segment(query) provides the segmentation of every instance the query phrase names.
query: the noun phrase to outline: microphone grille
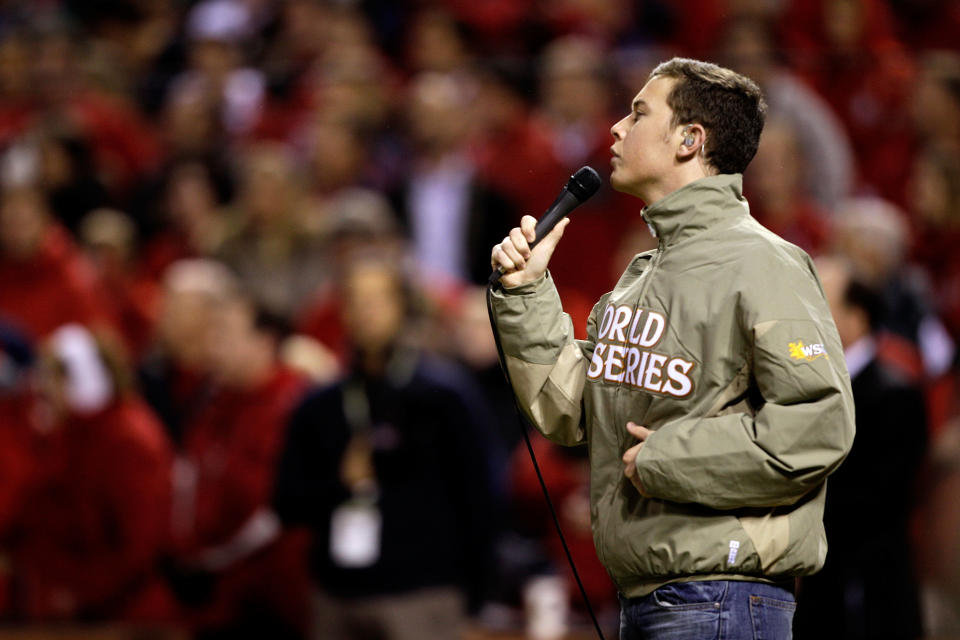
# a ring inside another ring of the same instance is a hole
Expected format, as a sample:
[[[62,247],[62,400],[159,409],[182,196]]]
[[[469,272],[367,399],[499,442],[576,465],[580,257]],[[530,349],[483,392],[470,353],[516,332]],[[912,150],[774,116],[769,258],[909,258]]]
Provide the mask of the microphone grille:
[[[589,166],[584,166],[575,173],[571,177],[567,184],[568,191],[574,195],[578,201],[582,203],[594,195],[601,185],[602,180],[596,170]]]

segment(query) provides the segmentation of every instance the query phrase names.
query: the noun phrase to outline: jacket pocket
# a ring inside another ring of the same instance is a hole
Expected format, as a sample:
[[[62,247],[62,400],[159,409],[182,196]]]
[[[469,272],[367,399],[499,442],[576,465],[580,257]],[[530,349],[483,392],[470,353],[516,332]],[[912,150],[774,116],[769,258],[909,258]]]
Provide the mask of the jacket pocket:
[[[783,557],[788,548],[790,540],[790,525],[788,515],[784,513],[778,514],[773,509],[762,516],[743,516],[739,518],[740,524],[753,544],[760,561],[763,572],[768,572],[777,560]]]

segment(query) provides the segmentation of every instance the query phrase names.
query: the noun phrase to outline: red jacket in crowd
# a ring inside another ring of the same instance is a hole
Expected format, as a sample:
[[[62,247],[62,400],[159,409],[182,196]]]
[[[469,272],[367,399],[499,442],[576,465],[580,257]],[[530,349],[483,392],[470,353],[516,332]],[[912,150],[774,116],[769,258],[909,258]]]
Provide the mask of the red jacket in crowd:
[[[582,455],[578,458],[572,457],[584,452],[557,446],[541,437],[532,437],[531,441],[542,475],[557,509],[557,514],[582,582],[591,602],[600,609],[616,607],[616,589],[596,555],[590,524],[589,489],[589,469],[587,459]],[[565,551],[550,523],[550,517],[536,475],[525,446],[521,444],[513,451],[510,470],[513,489],[513,507],[521,520],[517,523],[525,530],[536,530],[547,547],[554,565],[567,577],[568,598],[577,604],[580,600],[572,573],[564,569],[567,563]]]
[[[2,545],[12,563],[11,607],[15,616],[33,620],[69,618],[122,619],[158,618],[166,614],[164,593],[158,580],[157,563],[165,538],[165,524],[169,513],[171,449],[157,420],[140,399],[130,398],[115,402],[94,416],[71,416],[47,433],[38,430],[32,437],[32,473],[20,504],[21,508]]]
[[[0,396],[0,617],[10,611],[11,585],[12,575],[11,568],[3,561],[6,551],[2,542],[15,521],[23,502],[28,485],[33,463],[30,445],[30,431],[26,421],[26,404],[20,396]]]
[[[28,259],[18,260],[0,254],[0,315],[12,322],[34,339],[41,339],[63,324],[78,323],[90,327],[111,324],[103,290],[92,266],[76,247],[66,230],[55,224],[47,230],[36,253]]]
[[[306,388],[306,380],[289,370],[278,367],[267,381],[250,390],[220,388],[186,427],[184,439],[184,454],[193,471],[195,480],[175,490],[173,531],[176,557],[181,564],[189,566],[202,556],[203,551],[222,546],[231,541],[258,509],[270,506],[277,460],[286,430],[288,416]],[[292,625],[302,625],[305,617],[309,580],[304,559],[304,539],[285,533],[278,540],[220,572],[211,603],[194,610],[189,622],[198,627],[214,626],[235,620],[242,615],[245,603],[258,602]]]
[[[29,409],[26,397],[20,394],[13,396],[5,396],[0,390],[0,540],[12,524],[19,510],[33,465],[30,443],[31,433],[27,422]]]
[[[912,59],[894,33],[894,21],[887,3],[880,0],[857,0],[851,3],[810,2],[803,0],[791,0],[782,18],[783,41],[790,51],[797,69],[828,102],[845,125],[856,153],[862,185],[901,205],[905,204],[904,186],[907,181],[915,144],[907,107],[911,94],[915,73]],[[839,44],[837,33],[849,31],[850,43]]]

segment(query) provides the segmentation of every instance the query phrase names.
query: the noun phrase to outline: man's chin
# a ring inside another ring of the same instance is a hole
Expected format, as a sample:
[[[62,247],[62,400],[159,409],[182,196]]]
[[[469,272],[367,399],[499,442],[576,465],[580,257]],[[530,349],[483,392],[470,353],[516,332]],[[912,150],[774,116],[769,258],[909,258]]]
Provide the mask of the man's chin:
[[[615,168],[611,173],[609,181],[611,187],[618,192],[626,193],[630,194],[629,184],[623,180],[621,176],[618,175],[618,170]]]

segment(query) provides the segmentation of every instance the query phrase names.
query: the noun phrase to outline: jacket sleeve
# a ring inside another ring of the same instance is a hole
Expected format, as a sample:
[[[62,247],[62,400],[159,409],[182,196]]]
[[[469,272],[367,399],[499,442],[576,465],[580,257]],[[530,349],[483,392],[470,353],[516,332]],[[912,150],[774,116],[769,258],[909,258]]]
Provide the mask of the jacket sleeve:
[[[700,417],[689,416],[666,423],[650,435],[636,459],[640,482],[651,497],[677,502],[696,503],[717,509],[790,505],[821,484],[848,454],[854,435],[854,404],[842,348],[818,281],[814,276],[794,279],[795,286],[781,287],[781,293],[763,292],[763,298],[743,314],[755,411]]]
[[[532,424],[547,438],[561,445],[572,446],[586,443],[586,435],[581,423],[582,408],[581,404],[587,365],[592,354],[594,342],[592,337],[585,341],[575,341],[571,317],[563,312],[560,299],[549,273],[538,280],[518,287],[493,293],[493,309],[505,361],[517,400]],[[595,336],[595,309],[588,327],[588,336]]]

